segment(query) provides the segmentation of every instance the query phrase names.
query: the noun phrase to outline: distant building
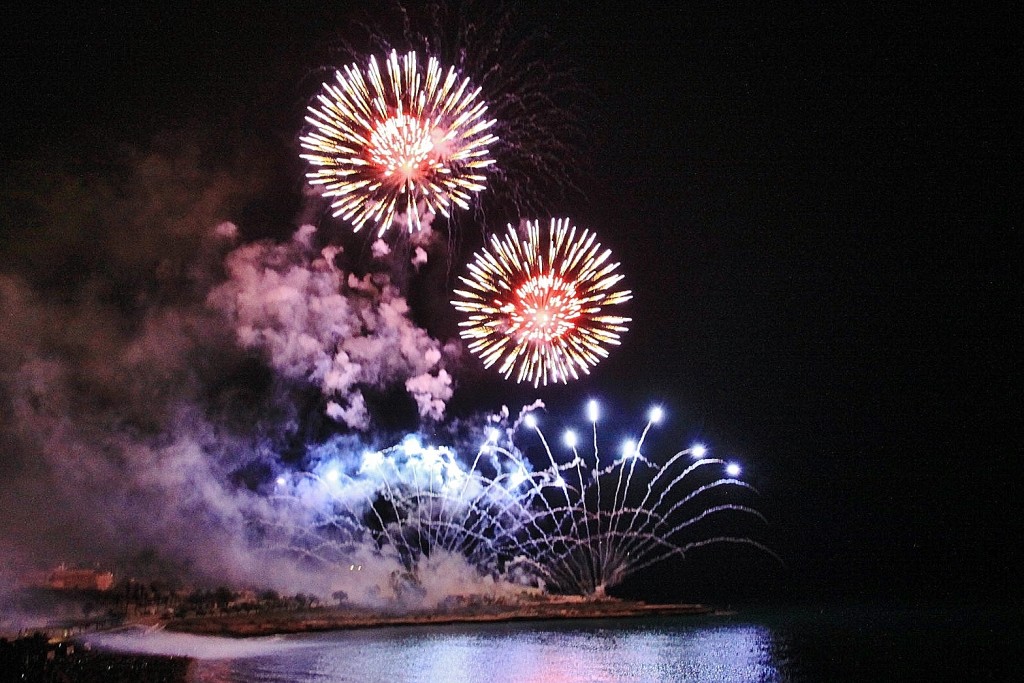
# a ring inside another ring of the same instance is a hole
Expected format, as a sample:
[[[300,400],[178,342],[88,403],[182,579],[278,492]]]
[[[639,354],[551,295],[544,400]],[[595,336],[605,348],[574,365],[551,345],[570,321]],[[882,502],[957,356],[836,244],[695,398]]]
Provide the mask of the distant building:
[[[71,569],[61,566],[49,573],[46,578],[46,587],[56,590],[91,590],[106,591],[112,588],[114,581],[114,576],[110,571],[106,572],[94,569]]]

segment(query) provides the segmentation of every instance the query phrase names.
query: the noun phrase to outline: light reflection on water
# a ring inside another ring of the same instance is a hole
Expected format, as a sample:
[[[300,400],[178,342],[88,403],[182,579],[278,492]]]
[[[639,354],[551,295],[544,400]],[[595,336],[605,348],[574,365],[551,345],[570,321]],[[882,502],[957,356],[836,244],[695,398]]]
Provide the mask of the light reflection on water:
[[[725,617],[669,617],[648,619],[558,621],[382,629],[248,639],[213,638],[160,632],[126,631],[88,636],[93,646],[128,653],[156,653],[191,657],[189,683],[275,683],[401,682],[518,681],[549,683],[631,681],[766,681],[796,683],[827,681],[938,680],[1019,680],[1019,659],[1012,656],[1024,641],[1024,614],[1012,606],[986,607],[832,607],[771,608]]]
[[[189,674],[195,683],[264,682],[288,681],[330,683],[346,681],[429,682],[522,681],[548,683],[635,681],[779,681],[780,675],[773,658],[772,632],[763,626],[747,624],[694,625],[683,620],[654,620],[646,621],[523,623],[339,632],[288,638],[295,646],[262,656],[213,661],[195,661]]]

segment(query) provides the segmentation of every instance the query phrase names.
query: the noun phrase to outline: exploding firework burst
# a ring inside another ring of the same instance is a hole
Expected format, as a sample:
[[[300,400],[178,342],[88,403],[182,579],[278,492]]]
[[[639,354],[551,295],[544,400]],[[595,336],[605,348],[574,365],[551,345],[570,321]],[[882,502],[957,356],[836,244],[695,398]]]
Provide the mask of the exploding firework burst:
[[[466,209],[473,195],[485,188],[485,170],[494,163],[487,148],[498,139],[490,131],[496,120],[487,118],[487,105],[467,78],[461,78],[453,66],[446,73],[436,58],[429,58],[424,69],[414,51],[400,56],[393,50],[382,69],[373,57],[364,73],[355,63],[336,73],[337,84],[325,84],[306,118],[312,129],[299,139],[307,153],[301,155],[314,169],[306,175],[311,185],[321,188],[324,196],[332,198],[334,214],[352,222],[356,230],[369,221],[377,225],[379,236],[398,219],[404,220],[411,232],[421,227],[421,215],[440,213],[447,217],[453,204]]]
[[[502,424],[489,428],[468,468],[452,448],[428,446],[412,434],[393,447],[356,456],[339,453],[322,459],[309,471],[278,478],[276,500],[293,511],[285,518],[303,521],[283,530],[289,544],[281,547],[327,568],[350,565],[354,558],[374,556],[393,559],[414,574],[430,557],[461,557],[480,573],[538,585],[554,593],[599,596],[645,568],[714,543],[748,544],[777,558],[769,548],[749,537],[709,532],[714,518],[766,520],[743,500],[756,491],[739,477],[739,465],[712,456],[698,443],[660,461],[646,455],[645,442],[651,427],[662,419],[662,410],[654,408],[638,440],[628,442],[611,461],[598,452],[597,405],[590,405],[594,444],[588,453],[571,430],[563,439],[573,458],[560,463],[533,413],[525,409],[513,425]],[[533,432],[539,437],[547,463],[538,469],[515,443]]]
[[[580,181],[586,176],[591,159],[583,152],[592,147],[593,114],[599,104],[590,89],[578,80],[577,73],[556,27],[545,26],[536,13],[518,3],[502,3],[491,0],[461,0],[441,2],[374,2],[368,13],[350,27],[357,31],[333,48],[349,56],[343,63],[363,62],[362,54],[388,54],[397,49],[399,56],[410,51],[435,57],[446,67],[453,66],[463,79],[468,77],[487,105],[488,116],[496,121],[489,130],[496,138],[487,150],[496,163],[487,169],[486,190],[475,195],[473,205],[500,215],[549,215],[553,203],[562,204],[567,197],[581,198]]]
[[[654,406],[638,440],[627,439],[612,462],[605,465],[599,451],[597,403],[590,401],[587,414],[592,426],[592,451],[588,454],[573,430],[564,432],[563,441],[574,457],[567,463],[558,463],[535,417],[528,415],[523,424],[538,435],[551,465],[543,474],[544,488],[529,527],[517,528],[506,542],[520,552],[508,566],[522,566],[553,592],[603,596],[611,588],[644,569],[674,557],[684,558],[689,551],[719,543],[750,545],[779,560],[775,552],[749,537],[724,534],[705,535],[709,519],[726,515],[749,517],[768,523],[758,510],[736,499],[735,494],[744,490],[757,494],[756,489],[738,478],[741,468],[737,463],[710,456],[703,444],[694,444],[661,461],[645,456],[645,442],[652,427],[663,419],[663,409]]]
[[[503,239],[492,235],[490,248],[477,253],[469,265],[470,277],[459,277],[468,289],[455,289],[454,308],[469,315],[461,324],[460,336],[469,341],[468,348],[482,359],[486,368],[501,360],[499,371],[506,379],[514,375],[517,382],[532,382],[534,386],[578,378],[607,355],[606,345],[618,343],[630,318],[604,314],[605,308],[630,300],[631,291],[615,289],[623,276],[615,272],[619,264],[610,260],[611,250],[602,251],[595,234],[586,229],[580,231],[567,219],[552,219],[549,229],[543,234],[538,221],[526,222],[527,240],[521,240],[512,225]]]

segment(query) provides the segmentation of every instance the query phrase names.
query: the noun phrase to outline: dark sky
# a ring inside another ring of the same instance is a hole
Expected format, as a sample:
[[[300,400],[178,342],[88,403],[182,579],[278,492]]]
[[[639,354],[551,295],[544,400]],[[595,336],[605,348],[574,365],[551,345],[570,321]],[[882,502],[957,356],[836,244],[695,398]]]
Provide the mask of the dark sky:
[[[800,595],[942,599],[1016,597],[1022,508],[1017,478],[1022,397],[1015,325],[1021,318],[1018,218],[1010,184],[1020,156],[1019,127],[1007,105],[1018,81],[1020,14],[960,6],[823,3],[773,5],[755,14],[710,3],[557,3],[525,13],[529,21],[544,22],[590,100],[580,191],[558,205],[615,250],[635,296],[629,311],[634,321],[623,345],[584,382],[538,393],[492,381],[467,380],[463,403],[527,400],[538,394],[566,415],[594,394],[640,420],[648,401],[664,400],[679,438],[700,436],[743,459],[772,525],[770,541],[787,563],[778,582]],[[347,31],[345,3],[300,2],[265,10],[251,3],[218,2],[140,10],[93,2],[88,9],[51,3],[5,18],[3,150],[9,180],[11,164],[53,158],[97,174],[111,150],[189,126],[226,133],[208,154],[227,153],[235,140],[265,148],[265,173],[274,179],[264,204],[247,204],[233,218],[254,237],[277,219],[293,226],[301,203],[301,166],[295,158],[295,132],[333,41]],[[26,246],[32,227],[7,225],[0,253],[4,270],[17,270],[39,254]],[[53,268],[90,268],[87,246],[79,263],[57,254]]]

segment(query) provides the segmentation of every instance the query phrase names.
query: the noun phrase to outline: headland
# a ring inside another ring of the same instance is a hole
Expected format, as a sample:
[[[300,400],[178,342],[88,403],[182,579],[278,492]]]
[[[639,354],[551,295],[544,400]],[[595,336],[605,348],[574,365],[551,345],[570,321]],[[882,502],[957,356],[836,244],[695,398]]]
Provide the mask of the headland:
[[[713,614],[712,608],[697,604],[656,604],[612,599],[592,600],[549,598],[518,603],[498,602],[469,602],[428,609],[401,610],[344,606],[318,607],[304,610],[266,611],[249,614],[231,614],[171,619],[163,625],[169,630],[194,634],[236,637],[249,637],[339,630],[407,626],[574,619],[598,619]]]

